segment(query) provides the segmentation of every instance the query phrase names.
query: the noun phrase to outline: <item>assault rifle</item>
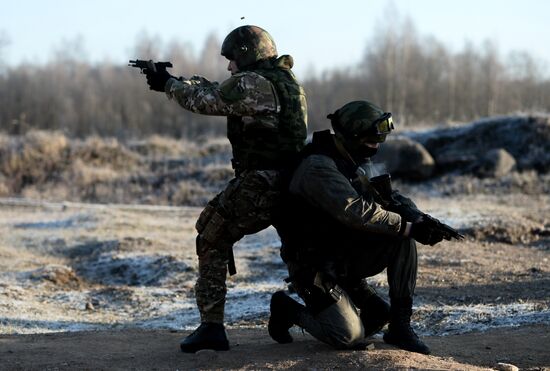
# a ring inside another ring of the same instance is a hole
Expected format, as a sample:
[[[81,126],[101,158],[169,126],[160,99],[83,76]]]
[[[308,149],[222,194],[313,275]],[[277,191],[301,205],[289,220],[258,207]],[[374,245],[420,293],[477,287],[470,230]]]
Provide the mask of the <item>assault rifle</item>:
[[[166,68],[172,68],[173,66],[171,62],[154,62],[151,60],[145,61],[147,60],[142,60],[136,59],[138,60],[129,60],[128,66],[138,68],[140,69],[142,73],[147,74],[149,71],[155,73],[159,72],[166,71]]]
[[[385,174],[371,178],[368,182],[386,204],[385,206],[391,211],[417,219],[423,218],[432,228],[442,234],[443,238],[447,240],[455,239],[460,240],[464,239],[464,236],[455,229],[433,217],[409,205],[400,202],[394,198],[391,182],[391,178],[389,174]]]

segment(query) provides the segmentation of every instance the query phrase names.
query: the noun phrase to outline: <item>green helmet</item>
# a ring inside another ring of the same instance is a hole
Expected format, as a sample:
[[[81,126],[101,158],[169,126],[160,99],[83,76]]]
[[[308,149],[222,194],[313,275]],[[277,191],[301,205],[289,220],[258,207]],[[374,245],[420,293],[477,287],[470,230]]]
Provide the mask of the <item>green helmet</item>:
[[[260,27],[249,25],[245,25],[237,28],[229,33],[222,44],[221,55],[225,56],[227,59],[235,61],[240,70],[258,61],[272,57],[277,57],[277,52],[275,43],[269,33]]]
[[[367,101],[351,101],[333,113],[327,116],[331,121],[332,126],[336,135],[346,142],[362,140],[367,142],[378,143],[384,142],[386,137],[394,128],[391,113],[385,112],[379,107],[372,103]]]

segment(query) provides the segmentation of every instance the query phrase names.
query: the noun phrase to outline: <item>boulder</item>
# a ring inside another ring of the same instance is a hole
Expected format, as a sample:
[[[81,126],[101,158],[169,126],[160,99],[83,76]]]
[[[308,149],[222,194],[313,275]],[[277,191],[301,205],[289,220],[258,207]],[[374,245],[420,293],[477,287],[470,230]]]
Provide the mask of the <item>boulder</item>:
[[[459,127],[434,129],[420,132],[407,132],[406,136],[422,144],[435,160],[438,172],[446,172],[458,169],[467,172],[474,170],[478,167],[480,159],[484,159],[491,150],[496,150],[489,155],[498,157],[490,161],[500,161],[499,158],[509,164],[503,166],[502,170],[512,162],[503,159],[507,156],[498,150],[503,149],[515,159],[517,170],[535,170],[542,173],[547,173],[550,169],[550,116],[541,115],[539,116],[517,116],[489,118]]]
[[[512,364],[502,362],[498,362],[500,363],[497,363],[496,369],[500,371],[519,371],[519,368],[516,366]]]
[[[434,160],[428,151],[419,143],[409,138],[401,136],[393,137],[389,136],[387,141],[381,145],[379,151],[373,158],[373,163],[384,163],[387,171],[395,177],[399,177],[414,180],[421,180],[429,178],[433,173],[435,166]]]
[[[485,153],[475,166],[473,170],[475,174],[481,177],[500,177],[509,173],[516,165],[516,161],[512,155],[502,148],[497,149],[492,149]]]

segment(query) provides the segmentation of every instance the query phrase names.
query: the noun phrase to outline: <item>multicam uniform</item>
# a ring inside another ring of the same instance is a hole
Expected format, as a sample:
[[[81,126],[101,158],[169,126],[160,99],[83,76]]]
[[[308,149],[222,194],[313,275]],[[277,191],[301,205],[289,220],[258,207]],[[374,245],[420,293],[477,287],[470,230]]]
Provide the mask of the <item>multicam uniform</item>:
[[[274,208],[279,203],[281,178],[280,169],[293,159],[303,146],[307,133],[307,109],[304,91],[291,72],[292,58],[287,55],[262,61],[253,70],[236,73],[220,84],[196,76],[189,79],[169,79],[165,88],[168,97],[175,100],[183,107],[196,113],[227,116],[227,135],[232,145],[233,157],[232,161],[236,176],[221,193],[211,200],[201,214],[196,225],[198,233],[196,244],[199,261],[199,275],[195,288],[195,294],[202,322],[223,323],[227,267],[232,260],[232,245],[245,235],[258,232],[271,224]]]

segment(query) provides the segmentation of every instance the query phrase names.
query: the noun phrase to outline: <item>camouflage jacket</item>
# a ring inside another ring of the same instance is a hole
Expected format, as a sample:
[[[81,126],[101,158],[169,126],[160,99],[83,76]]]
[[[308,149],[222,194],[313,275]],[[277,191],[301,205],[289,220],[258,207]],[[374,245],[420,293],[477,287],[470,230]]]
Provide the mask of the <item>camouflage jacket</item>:
[[[265,78],[254,72],[242,72],[234,75],[220,84],[216,82],[211,82],[202,76],[194,76],[189,79],[180,80],[172,78],[166,83],[165,90],[168,97],[177,101],[182,107],[196,113],[211,115],[230,116],[253,116],[259,114],[269,114],[273,115],[281,110],[272,84]]]
[[[335,159],[328,155],[314,153],[304,158],[293,174],[289,187],[289,193],[296,198],[304,201],[309,205],[336,220],[343,226],[368,232],[398,235],[401,225],[401,215],[384,209],[376,202],[374,196],[356,189],[349,176],[342,172]]]
[[[255,70],[236,73],[220,84],[195,76],[190,79],[169,79],[165,87],[168,97],[175,100],[183,107],[193,112],[212,115],[224,115],[228,117],[228,136],[233,148],[233,162],[236,169],[267,169],[279,168],[302,149],[307,133],[307,106],[303,89],[298,83],[290,70],[293,62],[291,56],[283,56],[277,59],[267,60]]]

